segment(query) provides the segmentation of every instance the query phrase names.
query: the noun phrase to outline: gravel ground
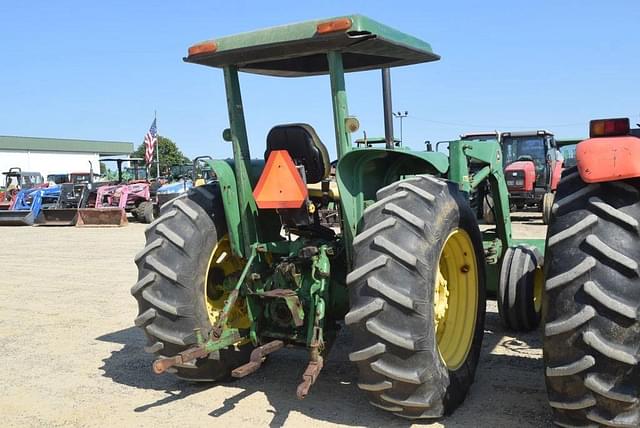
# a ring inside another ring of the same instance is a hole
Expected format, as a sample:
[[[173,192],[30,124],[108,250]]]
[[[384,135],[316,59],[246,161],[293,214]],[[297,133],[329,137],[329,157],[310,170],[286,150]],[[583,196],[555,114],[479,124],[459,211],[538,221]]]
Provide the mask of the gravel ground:
[[[296,350],[283,350],[274,355],[262,369],[250,377],[229,384],[193,385],[168,375],[156,376],[151,371],[152,358],[143,352],[144,334],[132,324],[138,308],[128,291],[137,278],[133,256],[144,244],[143,225],[132,223],[128,227],[115,229],[2,227],[0,290],[0,411],[3,426],[37,427],[112,426],[268,426],[411,426],[410,422],[386,414],[372,407],[356,387],[356,375],[347,358],[350,340],[346,332],[340,336],[319,379],[306,401],[296,400],[295,390],[305,366],[306,353]],[[424,426],[466,427],[537,427],[551,425],[544,386],[540,332],[513,337],[504,332],[499,322],[495,301],[489,301],[482,356],[474,385],[466,401],[452,416]],[[545,230],[537,214],[516,216],[515,236],[520,237],[544,237]]]

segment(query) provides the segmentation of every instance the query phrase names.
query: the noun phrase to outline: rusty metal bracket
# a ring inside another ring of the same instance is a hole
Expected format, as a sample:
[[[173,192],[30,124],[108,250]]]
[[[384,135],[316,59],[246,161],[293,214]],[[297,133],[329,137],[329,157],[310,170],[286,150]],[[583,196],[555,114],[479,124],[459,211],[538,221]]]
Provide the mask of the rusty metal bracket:
[[[254,295],[265,298],[280,298],[284,300],[291,314],[295,326],[300,327],[304,325],[304,321],[305,313],[297,293],[293,290],[289,289],[275,289],[269,291],[250,293]]]
[[[315,383],[323,367],[323,359],[320,355],[317,361],[310,361],[302,377],[303,381],[299,385],[297,388],[297,397],[300,399],[304,399],[308,395],[310,387]]]
[[[302,377],[303,381],[297,386],[297,396],[299,399],[303,399],[308,395],[310,387],[315,383],[323,367],[324,361],[321,353],[324,347],[322,339],[322,329],[318,327],[314,327],[313,338],[310,348],[310,361]]]
[[[207,356],[210,352],[201,346],[190,348],[180,353],[173,357],[167,358],[163,358],[153,361],[153,371],[157,374],[161,374],[171,367],[178,364],[184,364],[193,360]]]
[[[249,362],[233,370],[231,374],[233,378],[242,378],[258,370],[264,361],[267,355],[280,349],[284,346],[284,342],[280,340],[275,340],[258,347],[252,351]]]

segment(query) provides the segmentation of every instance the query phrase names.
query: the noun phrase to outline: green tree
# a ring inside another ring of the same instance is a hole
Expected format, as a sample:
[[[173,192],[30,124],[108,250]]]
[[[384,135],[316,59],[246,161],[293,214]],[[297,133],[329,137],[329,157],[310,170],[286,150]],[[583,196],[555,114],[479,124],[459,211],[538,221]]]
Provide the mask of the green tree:
[[[190,163],[191,162],[181,151],[171,139],[158,135],[158,143],[156,149],[159,148],[160,160],[160,175],[167,175],[170,167],[176,164]],[[144,142],[138,146],[138,148],[133,152],[132,157],[144,158],[146,148]],[[155,162],[156,158],[156,154],[154,151],[154,159],[150,169],[151,177],[156,177],[156,167]]]

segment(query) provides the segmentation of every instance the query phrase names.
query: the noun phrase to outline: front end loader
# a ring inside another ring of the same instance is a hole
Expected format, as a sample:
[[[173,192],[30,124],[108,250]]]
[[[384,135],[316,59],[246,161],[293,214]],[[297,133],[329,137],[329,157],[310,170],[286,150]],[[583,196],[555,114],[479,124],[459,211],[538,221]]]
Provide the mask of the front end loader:
[[[34,188],[20,190],[15,196],[9,209],[0,211],[0,226],[31,226],[42,212],[50,208],[55,208],[60,195],[60,186],[48,186],[50,187]]]
[[[486,289],[502,296],[501,315],[512,329],[534,329],[540,318],[542,240],[516,241],[511,235],[508,195],[503,173],[502,155],[498,142],[456,141],[450,143],[450,155],[397,147],[393,136],[390,68],[439,60],[429,44],[359,14],[331,19],[310,21],[205,41],[190,47],[185,61],[223,70],[229,121],[222,138],[232,143],[234,160],[208,160],[217,179],[167,203],[161,216],[146,230],[147,245],[137,254],[138,280],[131,290],[140,307],[135,322],[147,335],[146,351],[158,356],[153,365],[155,373],[171,372],[186,380],[205,381],[247,376],[259,369],[266,357],[286,346],[306,348],[309,362],[301,369],[297,397],[306,398],[321,372],[328,352],[343,323],[354,333],[350,358],[359,374],[357,384],[374,407],[407,418],[436,418],[451,412],[463,402],[474,377],[482,343]],[[264,158],[251,159],[239,80],[240,72],[282,77],[329,76],[338,162],[333,186],[327,149],[310,123],[277,124],[267,133]],[[381,76],[386,144],[353,146],[351,134],[359,129],[358,119],[349,113],[344,73],[379,69]],[[469,193],[489,179],[496,217],[496,227],[481,234],[469,202]],[[339,227],[324,226],[318,213],[330,205],[339,210]],[[470,173],[471,158],[478,167]]]
[[[104,183],[93,183],[87,186],[86,192],[79,207],[76,226],[83,227],[106,227],[111,226],[120,227],[128,224],[127,212],[131,212],[138,218],[148,223],[152,222],[155,216],[151,199],[150,186],[148,182],[138,175],[142,171],[136,164],[144,160],[141,158],[104,158],[100,162],[115,162],[118,170],[118,177],[116,182]],[[123,173],[123,163],[133,162],[134,166]],[[126,178],[133,178],[128,182]]]

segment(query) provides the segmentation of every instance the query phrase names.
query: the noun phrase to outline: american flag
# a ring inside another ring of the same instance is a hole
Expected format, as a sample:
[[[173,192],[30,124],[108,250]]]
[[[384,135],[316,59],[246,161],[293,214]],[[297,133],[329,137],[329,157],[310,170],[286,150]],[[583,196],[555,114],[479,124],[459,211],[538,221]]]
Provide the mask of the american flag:
[[[156,120],[155,117],[148,132],[145,134],[144,141],[146,147],[145,154],[145,161],[147,165],[151,164],[153,160],[154,150],[157,143],[157,131]]]

